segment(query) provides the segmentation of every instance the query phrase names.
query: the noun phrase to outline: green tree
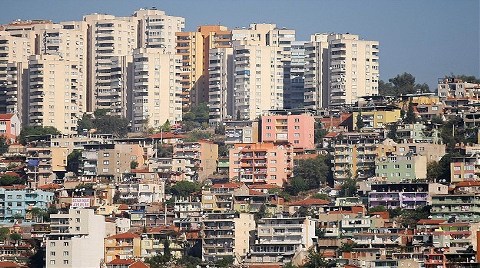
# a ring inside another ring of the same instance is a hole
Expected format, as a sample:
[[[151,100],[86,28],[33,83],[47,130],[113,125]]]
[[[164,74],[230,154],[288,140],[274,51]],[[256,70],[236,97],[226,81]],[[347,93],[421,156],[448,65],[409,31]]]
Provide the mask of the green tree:
[[[125,137],[129,130],[129,121],[125,118],[117,116],[106,115],[104,116],[99,116],[94,119],[94,125],[96,129],[97,133],[107,134],[111,134],[116,137]]]
[[[291,263],[293,262],[290,262],[286,264],[282,267],[285,268],[297,268],[299,267],[293,264]]]
[[[323,254],[318,252],[313,248],[315,247],[311,247],[308,251],[306,262],[302,267],[305,268],[316,268],[331,267],[335,267],[335,262],[326,260],[323,255]]]
[[[45,217],[46,211],[38,207],[33,207],[30,211],[30,212],[32,216],[32,220],[35,222],[39,222]]]
[[[90,114],[84,113],[82,117],[77,123],[77,128],[78,132],[88,131],[95,128],[93,116]]]
[[[455,75],[451,74],[450,76],[455,78],[458,79],[462,80],[464,82],[480,84],[480,79],[474,76],[470,75],[465,75],[463,74],[459,75]]]
[[[0,155],[1,155],[7,152],[8,150],[9,144],[8,146],[7,140],[4,136],[0,136]]]
[[[11,233],[9,237],[12,240],[16,243],[22,239],[21,235],[17,233]]]
[[[330,200],[330,196],[328,194],[322,193],[316,193],[312,195],[311,198],[320,199],[326,200]]]
[[[8,186],[20,184],[25,184],[26,180],[25,178],[21,178],[16,176],[8,175],[4,175],[0,177],[0,186]]]
[[[24,145],[29,141],[31,140],[31,137],[29,139],[29,136],[34,136],[51,135],[56,135],[60,134],[60,131],[53,127],[46,127],[30,126],[27,126],[23,127],[19,135],[19,142]]]
[[[388,125],[388,129],[387,138],[389,138],[395,141],[399,140],[398,139],[397,133],[398,127],[398,123],[395,122]]]
[[[172,128],[170,121],[167,119],[164,124],[160,127],[159,131],[170,132]]]
[[[321,143],[326,134],[328,133],[326,129],[324,129],[322,124],[320,121],[316,121],[318,122],[315,122],[314,136],[314,142],[317,144]]]
[[[73,172],[76,174],[78,174],[80,165],[81,164],[82,152],[81,150],[75,149],[67,156],[67,169],[66,167],[67,172]]]
[[[339,192],[339,196],[342,197],[352,197],[356,195],[357,193],[357,188],[356,181],[353,179],[348,179],[344,181]]]
[[[387,211],[386,207],[380,205],[380,206],[373,207],[368,210],[369,213],[381,212],[385,212]]]
[[[159,158],[172,157],[173,153],[173,146],[170,144],[157,144],[157,148],[156,146],[157,151],[157,155]]]
[[[137,161],[131,161],[130,164],[130,169],[132,170],[137,168],[139,164]]]
[[[199,183],[187,181],[180,181],[176,183],[170,188],[170,193],[174,196],[180,196],[184,197],[189,196],[194,193],[198,192],[201,190],[201,186]]]
[[[360,110],[357,115],[356,122],[356,129],[359,130],[363,129],[365,126],[365,124]]]
[[[431,92],[427,84],[415,84],[415,78],[412,74],[404,72],[403,74],[399,74],[395,77],[390,79],[388,83],[386,83],[380,79],[378,87],[379,91],[379,95],[390,96],[397,96],[409,94],[420,93],[424,93]]]
[[[254,214],[254,220],[257,222],[261,219],[267,216],[267,209],[265,205],[266,204],[262,204],[259,209],[260,210],[255,213]]]
[[[226,256],[221,259],[215,262],[216,267],[226,268],[228,267],[232,267],[234,262],[234,257],[232,256]]]
[[[414,106],[412,101],[411,99],[408,105],[408,109],[405,117],[403,121],[407,124],[414,124],[416,121],[416,116],[414,110]]]
[[[5,227],[1,227],[0,230],[0,241],[4,241],[3,242],[7,239],[10,232],[9,228]]]
[[[203,139],[210,139],[212,138],[212,134],[210,132],[204,131],[196,130],[188,133],[184,139],[184,141],[189,142],[196,142]]]
[[[418,208],[414,210],[408,210],[406,209],[401,211],[401,213],[399,217],[399,222],[403,228],[415,228],[417,224],[417,222],[421,219],[426,219],[430,216],[430,212],[431,206],[424,206]]]
[[[184,268],[195,268],[202,263],[202,260],[199,258],[187,255],[183,255],[182,258],[177,261],[177,265],[178,265]]]
[[[299,177],[295,177],[291,179],[290,179],[288,183],[285,187],[285,191],[289,194],[295,196],[302,192],[309,190],[309,186],[308,184],[303,178]]]

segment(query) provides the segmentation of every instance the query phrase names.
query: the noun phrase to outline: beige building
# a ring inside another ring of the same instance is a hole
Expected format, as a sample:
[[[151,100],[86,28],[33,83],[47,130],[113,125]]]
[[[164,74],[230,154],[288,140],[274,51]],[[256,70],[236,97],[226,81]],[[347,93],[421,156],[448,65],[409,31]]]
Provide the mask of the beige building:
[[[99,267],[104,256],[104,241],[106,230],[106,225],[104,216],[94,215],[94,210],[90,209],[70,209],[67,214],[51,214],[51,233],[47,235],[46,242],[46,267],[50,268],[59,267],[81,267],[90,268]]]
[[[137,48],[162,48],[165,54],[175,54],[175,48],[176,40],[175,33],[183,31],[185,24],[185,18],[166,15],[166,12],[153,8],[151,9],[141,9],[136,11],[133,15],[133,19],[137,21]]]
[[[23,124],[27,119],[27,113],[26,88],[28,61],[28,57],[34,52],[34,46],[29,38],[13,36],[11,32],[4,31],[0,31],[0,113],[12,113],[17,115]]]
[[[173,148],[173,158],[188,158],[192,159],[199,180],[202,181],[206,179],[216,171],[217,164],[218,158],[218,145],[210,141],[202,140],[198,142],[185,142],[176,144]]]
[[[177,38],[177,54],[182,56],[182,90],[184,98],[184,106],[194,105],[198,105],[202,103],[208,102],[209,94],[209,53],[210,49],[231,47],[231,32],[225,26],[215,25],[200,26],[196,32],[179,32],[176,34]]]
[[[133,103],[133,120],[132,124],[134,132],[144,131],[150,128],[159,128],[167,121],[173,124],[180,122],[182,118],[181,87],[179,80],[180,61],[178,56],[163,53],[162,48],[141,48],[134,51],[134,70]]]
[[[358,35],[346,34],[333,34],[328,36],[329,48],[329,87],[328,102],[330,106],[349,104],[354,104],[359,97],[377,95],[378,91],[379,67],[379,41],[371,41],[361,40]]]
[[[51,126],[56,128],[64,134],[71,134],[76,133],[77,122],[82,116],[83,112],[81,103],[84,96],[79,92],[77,87],[79,71],[79,67],[78,62],[64,60],[57,55],[34,55],[29,58],[28,83],[28,123],[33,126]]]
[[[135,21],[130,17],[116,17],[112,15],[90,14],[92,15],[85,15],[83,19],[88,26],[87,35],[87,47],[88,51],[87,58],[87,111],[94,111],[97,109],[108,109],[111,115],[117,115],[126,116],[126,95],[128,91],[128,83],[122,80],[122,86],[120,92],[111,86],[120,82],[111,76],[117,67],[127,65],[131,60],[130,56],[137,43],[137,26]]]
[[[209,73],[208,84],[209,122],[212,125],[218,125],[226,119],[230,119],[234,117],[233,108],[233,98],[234,94],[233,90],[234,80],[233,75],[234,73],[233,48],[216,48],[214,49],[210,49],[209,54]]]
[[[305,108],[313,109],[315,110],[319,108],[326,107],[328,102],[328,71],[329,65],[328,59],[329,51],[328,34],[315,34],[311,36],[310,42],[305,43],[305,68],[304,83],[305,93],[304,91]]]

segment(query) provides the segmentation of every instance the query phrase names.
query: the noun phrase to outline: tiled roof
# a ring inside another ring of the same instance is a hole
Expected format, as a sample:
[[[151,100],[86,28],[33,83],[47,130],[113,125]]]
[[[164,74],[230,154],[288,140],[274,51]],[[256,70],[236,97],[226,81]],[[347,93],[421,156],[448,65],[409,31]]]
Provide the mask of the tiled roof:
[[[6,120],[10,119],[15,115],[13,114],[0,114],[0,120]]]
[[[212,185],[212,188],[240,188],[242,184],[240,183],[225,183],[223,184],[216,184]]]
[[[288,205],[293,206],[303,206],[320,205],[327,205],[331,203],[331,202],[326,200],[313,198],[309,198],[309,199],[302,200],[294,202],[292,202]]]
[[[123,233],[114,235],[107,238],[108,239],[131,239],[137,238],[141,237],[137,234],[133,233],[130,233],[126,232],[128,233]]]

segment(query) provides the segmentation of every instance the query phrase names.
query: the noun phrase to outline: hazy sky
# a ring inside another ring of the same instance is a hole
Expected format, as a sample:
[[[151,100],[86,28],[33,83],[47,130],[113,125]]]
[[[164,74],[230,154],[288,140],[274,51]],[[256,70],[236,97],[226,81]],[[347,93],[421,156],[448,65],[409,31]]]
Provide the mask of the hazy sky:
[[[365,39],[380,40],[380,71],[381,79],[386,80],[402,72],[409,72],[416,76],[418,82],[435,85],[438,78],[450,73],[474,75],[480,77],[480,48],[479,44],[480,26],[479,16],[480,12],[480,1],[476,0],[362,0],[293,0],[289,1],[277,0],[173,0],[157,1],[135,0],[3,0],[0,3],[0,23],[6,23],[16,19],[49,19],[54,21],[81,20],[83,15],[91,13],[105,13],[121,16],[131,15],[135,10],[144,7],[155,7],[165,11],[170,15],[186,17],[186,30],[195,30],[197,26],[205,24],[220,24],[230,27],[244,27],[253,22],[275,23],[279,26],[295,29],[297,33],[297,40],[308,40],[311,33],[322,32],[356,33]]]

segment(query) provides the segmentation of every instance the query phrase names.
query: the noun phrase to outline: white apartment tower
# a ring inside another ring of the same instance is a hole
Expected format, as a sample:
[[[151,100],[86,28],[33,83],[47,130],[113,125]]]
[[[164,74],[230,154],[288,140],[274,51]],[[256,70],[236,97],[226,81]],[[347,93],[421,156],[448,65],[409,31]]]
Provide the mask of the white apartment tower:
[[[51,268],[62,267],[60,268],[75,267],[79,267],[92,268],[101,267],[101,263],[104,256],[104,239],[106,235],[106,226],[104,216],[99,215],[95,215],[93,209],[70,209],[68,214],[51,214],[51,233],[47,235],[46,244],[46,267]]]
[[[34,126],[51,126],[56,128],[64,134],[76,134],[77,121],[82,115],[81,105],[83,97],[78,90],[78,62],[64,60],[57,55],[33,55],[29,57],[28,70],[28,124]]]
[[[233,48],[217,48],[213,49],[210,49],[209,56],[209,123],[212,125],[217,125],[223,122],[223,120],[233,117],[233,95],[234,97],[233,88],[233,69],[234,65],[233,56]]]
[[[137,29],[137,36],[138,48],[162,48],[166,54],[175,54],[176,48],[175,50],[176,38],[175,33],[183,31],[185,24],[185,18],[166,15],[164,11],[153,9],[140,9],[133,14],[134,19],[138,20]]]
[[[290,74],[290,79],[289,77],[290,84],[286,90],[284,84],[284,108],[289,109],[304,108],[304,87],[305,65],[305,41],[293,41],[291,44],[291,53]]]
[[[281,60],[281,48],[275,46],[253,45],[236,45],[234,48],[234,57],[235,61],[234,68],[234,108],[235,118],[241,120],[254,120],[264,112],[270,110],[283,108],[283,95],[284,91],[283,86],[284,71],[283,64]]]
[[[328,77],[329,73],[328,71],[329,67],[328,54],[329,56],[328,34],[315,34],[311,36],[311,40],[305,44],[305,54],[304,93],[304,108],[316,110],[320,108],[328,106]]]
[[[137,45],[137,24],[132,17],[117,17],[110,15],[91,14],[84,16],[84,21],[88,24],[87,37],[88,37],[87,48],[88,53],[87,58],[87,111],[94,111],[98,109],[107,109],[110,115],[125,116],[126,112],[125,108],[127,104],[122,101],[126,99],[123,92],[119,92],[111,85],[116,81],[112,81],[112,72],[120,65],[129,65],[121,62],[131,59],[132,51]]]
[[[181,95],[182,91],[179,79],[179,71],[181,64],[181,57],[173,54],[165,54],[162,48],[139,48],[134,51],[134,60],[133,103],[133,130],[136,132],[144,131],[150,128],[157,128],[163,125],[167,120],[172,124],[179,123],[182,119],[182,102]]]
[[[346,34],[332,34],[328,36],[329,50],[329,87],[328,102],[329,106],[353,105],[359,97],[366,96],[378,95],[379,63],[379,41],[372,41],[360,40],[358,35]]]
[[[4,31],[0,31],[0,113],[15,113],[24,125],[26,118],[26,104],[27,106],[25,90],[26,84],[26,71],[28,63],[28,56],[33,53],[34,48],[31,43],[29,38],[12,36],[10,32]]]

